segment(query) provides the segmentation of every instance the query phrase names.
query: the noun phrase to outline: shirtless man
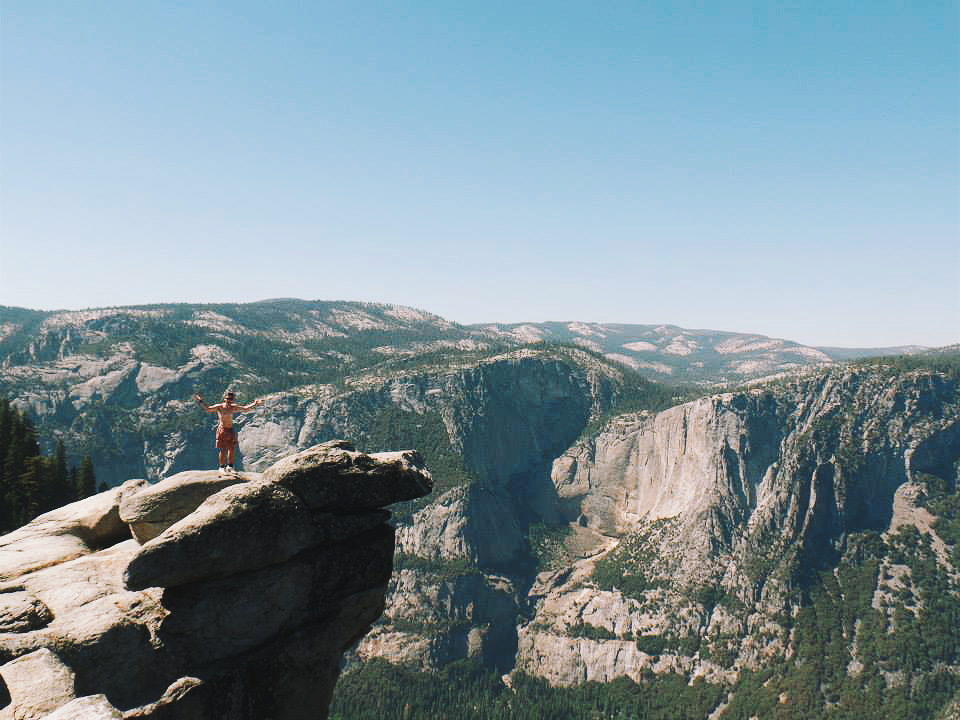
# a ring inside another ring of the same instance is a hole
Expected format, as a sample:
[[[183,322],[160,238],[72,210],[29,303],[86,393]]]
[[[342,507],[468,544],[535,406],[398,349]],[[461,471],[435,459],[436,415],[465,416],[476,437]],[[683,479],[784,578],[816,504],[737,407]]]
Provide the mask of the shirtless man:
[[[225,391],[222,402],[211,406],[206,404],[201,395],[195,394],[194,399],[205,411],[218,414],[219,422],[216,432],[216,447],[219,452],[219,466],[220,473],[233,472],[234,456],[237,438],[236,432],[233,426],[233,415],[251,410],[264,402],[261,398],[245,406],[234,405],[235,394],[230,391]]]

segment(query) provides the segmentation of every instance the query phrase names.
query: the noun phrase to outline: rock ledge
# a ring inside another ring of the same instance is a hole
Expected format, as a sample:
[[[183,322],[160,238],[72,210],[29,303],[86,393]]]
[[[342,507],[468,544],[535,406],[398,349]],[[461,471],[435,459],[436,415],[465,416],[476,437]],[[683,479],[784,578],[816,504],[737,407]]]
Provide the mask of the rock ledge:
[[[190,720],[325,717],[344,651],[362,637],[382,612],[392,567],[394,532],[384,506],[430,493],[433,481],[414,451],[364,455],[344,441],[332,441],[281,460],[263,474],[241,473],[225,477],[206,471],[185,471],[153,485],[139,479],[44,515],[0,539],[0,675],[0,720],[135,718]]]

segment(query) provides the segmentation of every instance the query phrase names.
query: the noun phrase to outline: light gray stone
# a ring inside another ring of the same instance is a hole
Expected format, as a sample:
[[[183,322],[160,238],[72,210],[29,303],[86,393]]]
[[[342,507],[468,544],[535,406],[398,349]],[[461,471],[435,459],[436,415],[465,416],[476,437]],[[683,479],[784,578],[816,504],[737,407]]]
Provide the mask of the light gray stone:
[[[52,618],[50,611],[44,604],[31,594],[23,591],[0,592],[0,633],[21,632],[32,630],[45,626]]]
[[[283,487],[268,482],[235,484],[209,497],[192,513],[143,546],[131,560],[124,576],[128,589],[141,589],[153,586],[173,587],[204,579],[217,578],[282,562],[315,543],[318,532],[311,512],[298,497]]]
[[[0,538],[0,582],[12,580],[26,573],[61,563],[129,538],[129,530],[119,516],[119,503],[123,494],[147,483],[138,479],[106,492],[95,495],[41,515],[26,525]]]
[[[355,451],[350,443],[343,441],[331,441],[313,447],[279,461],[265,471],[263,479],[286,487],[303,499],[311,508],[322,510],[336,508],[342,512],[356,512],[380,508],[390,504],[421,497],[432,491],[432,479],[419,455],[414,451],[367,454]]]
[[[62,706],[49,715],[45,716],[46,720],[121,720],[125,716],[107,700],[105,695],[99,694],[77,698]]]
[[[207,714],[204,709],[205,699],[204,695],[210,693],[211,688],[197,677],[181,677],[172,683],[157,701],[123,712],[124,720],[147,718],[151,720],[207,720]],[[221,699],[220,705],[224,715],[228,715],[225,706],[229,705],[229,701],[225,702]]]
[[[156,537],[173,524],[190,514],[209,496],[228,486],[247,481],[250,474],[233,474],[223,475],[216,471],[184,471],[134,492],[125,494],[119,506],[120,518],[129,525],[134,537],[141,544]]]
[[[10,704],[0,711],[0,720],[36,720],[45,716],[73,699],[75,688],[75,674],[55,653],[45,648],[41,648],[0,666],[0,675],[7,687],[11,700]]]
[[[526,538],[508,496],[475,486],[459,487],[450,490],[425,509],[416,513],[411,524],[401,527],[398,531],[398,543],[403,553],[431,560],[458,560],[475,561],[482,565],[501,565],[510,562],[523,551]]]

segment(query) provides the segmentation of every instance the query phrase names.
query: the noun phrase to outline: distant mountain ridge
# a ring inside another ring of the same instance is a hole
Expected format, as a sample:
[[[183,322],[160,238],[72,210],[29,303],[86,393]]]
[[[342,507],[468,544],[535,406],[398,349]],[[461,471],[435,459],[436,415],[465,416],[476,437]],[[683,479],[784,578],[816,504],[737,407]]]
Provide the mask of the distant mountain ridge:
[[[733,382],[743,379],[792,370],[807,366],[825,365],[839,359],[849,359],[888,353],[881,350],[840,349],[835,353],[789,341],[760,335],[722,331],[687,329],[672,325],[646,325],[569,322],[547,322],[504,325],[474,325],[470,328],[494,337],[508,337],[519,342],[551,341],[572,343],[604,355],[609,359],[622,363],[653,379],[665,382]]]
[[[238,339],[247,336],[273,345],[273,350],[292,350],[306,370],[340,363],[365,365],[441,351],[483,351],[495,346],[515,347],[538,342],[572,343],[622,364],[651,379],[671,383],[728,383],[802,368],[863,357],[925,351],[922,346],[887,348],[818,348],[763,335],[725,331],[687,329],[672,325],[616,324],[571,321],[531,323],[460,325],[424,310],[398,305],[345,301],[307,301],[296,299],[273,299],[253,303],[179,304],[102,308],[73,311],[40,311],[0,306],[0,364],[6,366],[43,361],[92,350],[100,353],[105,343],[130,342],[135,355],[157,356],[156,348],[145,347],[148,342],[173,343],[163,354],[168,367],[175,351],[183,355],[201,341]]]

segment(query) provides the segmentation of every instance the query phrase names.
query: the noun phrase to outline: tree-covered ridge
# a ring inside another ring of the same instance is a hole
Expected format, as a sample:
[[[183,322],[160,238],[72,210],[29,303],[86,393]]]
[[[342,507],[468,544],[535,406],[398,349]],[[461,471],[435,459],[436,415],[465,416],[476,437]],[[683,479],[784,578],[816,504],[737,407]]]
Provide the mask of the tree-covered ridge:
[[[55,313],[29,311],[0,306],[0,326],[8,329],[0,338],[0,358],[16,362],[49,359],[50,353],[93,351],[104,349],[102,343],[114,344],[131,343],[136,356],[162,350],[165,357],[179,359],[197,342],[231,338],[263,337],[288,345],[311,341],[347,341],[344,347],[370,349],[384,345],[434,341],[441,338],[465,338],[470,334],[456,325],[424,312],[394,306],[363,303],[276,300],[248,304],[156,305]],[[156,346],[156,340],[164,341],[162,348]]]
[[[852,362],[853,367],[879,369],[891,375],[918,370],[925,370],[943,374],[954,379],[960,378],[960,353],[953,347],[939,350],[934,350],[917,354],[873,357]]]
[[[250,303],[168,304],[47,312],[0,306],[0,366],[52,361],[73,354],[102,355],[123,350],[140,361],[175,369],[190,361],[191,350],[201,344],[223,345],[228,350],[245,354],[236,360],[254,367],[272,359],[288,377],[285,387],[292,387],[310,373],[325,383],[342,367],[353,371],[374,365],[389,357],[411,357],[439,350],[453,353],[488,347],[516,347],[532,341],[570,344],[594,351],[657,380],[672,384],[724,382],[831,362],[823,352],[787,341],[729,332],[692,330],[669,326],[627,325],[573,322],[526,323],[521,326],[481,325],[463,326],[422,310],[394,305],[358,302],[276,299]],[[276,377],[267,379],[278,388]],[[862,355],[877,354],[868,348]]]
[[[53,453],[47,456],[41,454],[35,427],[29,416],[19,410],[4,398],[0,398],[0,532],[6,532],[21,526],[40,514],[97,493],[95,472],[89,455],[84,457],[79,467],[68,466],[66,449],[62,441],[58,442]]]
[[[960,690],[960,635],[960,587],[953,571],[937,560],[929,534],[920,534],[914,526],[905,526],[887,539],[870,532],[850,538],[843,562],[835,571],[822,571],[806,593],[806,599],[791,619],[794,657],[777,661],[759,672],[742,672],[729,705],[720,717],[745,720],[755,716],[783,720],[864,720],[881,717],[892,720],[932,719]]]
[[[398,306],[365,303],[276,300],[248,304],[156,305],[58,313],[40,312],[0,307],[0,367],[34,366],[75,357],[124,357],[154,366],[177,370],[197,361],[197,349],[209,346],[222,349],[235,369],[241,388],[251,394],[282,391],[310,383],[339,383],[345,376],[393,360],[431,353],[440,346],[467,342],[466,349],[506,348],[510,344],[478,342],[463,328],[426,312]]]

